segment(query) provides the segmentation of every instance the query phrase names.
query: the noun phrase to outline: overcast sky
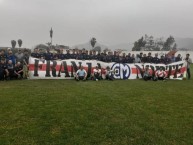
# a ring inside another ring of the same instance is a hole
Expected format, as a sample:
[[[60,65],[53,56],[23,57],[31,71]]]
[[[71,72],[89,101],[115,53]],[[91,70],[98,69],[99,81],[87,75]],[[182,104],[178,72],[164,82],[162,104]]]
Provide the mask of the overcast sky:
[[[53,37],[53,44],[62,44],[70,46],[84,43],[89,41],[92,36],[96,37],[98,42],[102,44],[109,45],[124,43],[129,43],[133,42],[145,34],[152,35],[156,37],[167,37],[171,35],[175,37],[193,37],[193,0],[0,0],[0,46],[11,46],[10,40],[14,40],[23,39],[23,47],[33,48],[36,44],[50,42],[49,33],[50,28],[52,27],[54,32]]]

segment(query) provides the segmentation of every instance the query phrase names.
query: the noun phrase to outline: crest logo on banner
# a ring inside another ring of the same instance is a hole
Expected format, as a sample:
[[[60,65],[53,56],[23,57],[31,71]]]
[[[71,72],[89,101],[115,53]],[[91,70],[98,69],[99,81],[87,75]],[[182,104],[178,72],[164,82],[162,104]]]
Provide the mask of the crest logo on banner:
[[[114,72],[114,78],[117,79],[128,79],[129,78],[131,73],[131,69],[130,69],[129,65],[125,64],[116,63],[112,65],[111,70],[114,70],[115,74]]]

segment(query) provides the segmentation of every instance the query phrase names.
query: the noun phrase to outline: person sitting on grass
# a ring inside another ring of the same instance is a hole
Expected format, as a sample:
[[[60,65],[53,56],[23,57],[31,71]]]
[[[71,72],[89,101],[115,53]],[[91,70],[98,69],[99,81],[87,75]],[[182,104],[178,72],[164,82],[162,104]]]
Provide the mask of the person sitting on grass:
[[[77,81],[81,80],[85,81],[87,76],[87,73],[83,67],[82,65],[80,68],[76,73],[76,79]]]
[[[152,78],[151,71],[150,73],[149,66],[146,66],[144,71],[143,78],[145,81],[151,80]]]
[[[22,64],[18,61],[14,69],[14,73],[17,79],[22,79],[23,77],[23,68]]]
[[[97,65],[93,71],[93,78],[96,82],[97,81],[102,79],[101,74],[101,68],[100,70],[98,66]]]
[[[159,80],[165,81],[167,76],[167,74],[163,69],[161,66],[160,69],[156,71],[155,75],[158,81]]]
[[[111,67],[107,66],[105,72],[106,80],[110,80],[113,81],[114,80],[113,73],[114,75],[114,71],[109,68]]]

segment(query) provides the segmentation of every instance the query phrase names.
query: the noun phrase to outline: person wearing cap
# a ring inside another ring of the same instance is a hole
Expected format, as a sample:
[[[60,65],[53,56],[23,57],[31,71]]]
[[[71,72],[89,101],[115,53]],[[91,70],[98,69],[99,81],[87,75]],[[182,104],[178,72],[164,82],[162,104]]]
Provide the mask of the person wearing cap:
[[[2,80],[2,81],[7,79],[8,75],[9,77],[9,72],[7,68],[6,60],[5,59],[1,59],[0,66],[0,80]]]
[[[189,58],[190,54],[186,54],[186,56],[185,60],[187,64],[186,63],[187,71],[187,76],[189,80],[191,77],[190,69],[190,65],[192,62],[191,58],[190,57]]]
[[[76,81],[83,80],[85,81],[87,76],[87,72],[86,71],[83,67],[82,65],[80,68],[76,73],[76,78],[74,79],[78,80]]]
[[[97,81],[102,79],[101,74],[101,68],[100,70],[98,66],[97,65],[93,71],[93,80]]]

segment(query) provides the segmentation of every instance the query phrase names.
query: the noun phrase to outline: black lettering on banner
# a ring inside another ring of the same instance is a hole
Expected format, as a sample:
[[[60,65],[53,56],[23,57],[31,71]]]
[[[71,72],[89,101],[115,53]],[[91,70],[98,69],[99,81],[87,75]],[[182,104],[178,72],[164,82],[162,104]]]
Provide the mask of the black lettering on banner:
[[[38,71],[39,60],[35,59],[34,68],[34,76],[39,76]]]
[[[78,68],[75,62],[73,61],[71,61],[72,65],[73,70],[71,70],[71,71],[75,70],[73,71],[77,72]],[[80,62],[79,65],[81,65]]]
[[[73,73],[74,71],[73,70],[73,66],[71,64],[71,77],[74,77]]]
[[[68,70],[68,67],[66,61],[63,61],[64,70],[65,76],[66,77],[70,77]]]
[[[98,68],[101,69],[101,64],[99,63],[97,63]]]
[[[166,71],[168,67],[167,65],[166,69],[164,66],[160,66],[159,69],[162,68],[162,70]]]
[[[52,68],[52,76],[55,77],[56,77],[56,70],[57,62],[55,61],[53,61],[53,64],[51,68]]]
[[[91,75],[92,63],[86,63],[88,66],[87,77],[89,78]]]
[[[50,61],[49,60],[45,61],[47,62],[46,67],[46,73],[45,77],[51,77],[50,72]]]
[[[169,72],[170,66],[166,65],[163,70],[166,71],[168,70]]]
[[[83,62],[79,62],[79,69],[81,67],[82,63]]]
[[[178,65],[174,65],[173,67],[175,70],[174,74],[174,78],[177,78],[178,69]]]
[[[172,66],[170,64],[168,73],[167,78],[170,78],[172,70]],[[168,67],[168,66],[167,65],[167,67]]]
[[[58,77],[62,77],[61,76],[62,64],[63,63],[61,63],[58,75]]]
[[[156,70],[155,68],[156,72],[158,70],[160,70],[160,66],[155,66]]]
[[[175,65],[175,67],[174,78],[177,78],[177,74],[180,73],[181,69],[183,65],[183,64],[184,63]]]
[[[138,74],[139,74],[140,71],[140,73],[143,79],[143,69],[139,67],[138,65],[135,65],[137,70],[137,78],[139,78]],[[145,67],[143,66],[143,68]],[[138,71],[139,71],[139,72]]]
[[[177,65],[180,66],[181,69],[183,67],[183,63]]]

